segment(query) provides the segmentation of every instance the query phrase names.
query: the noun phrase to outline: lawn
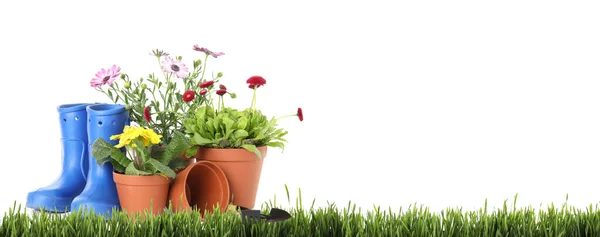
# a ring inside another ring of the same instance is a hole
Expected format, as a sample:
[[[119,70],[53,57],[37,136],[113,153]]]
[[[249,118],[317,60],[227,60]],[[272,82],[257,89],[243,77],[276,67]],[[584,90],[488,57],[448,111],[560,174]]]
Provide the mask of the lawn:
[[[295,203],[295,207],[287,209],[292,217],[284,221],[278,222],[254,221],[247,219],[242,220],[241,215],[233,209],[225,213],[208,214],[203,221],[199,212],[184,213],[174,213],[168,209],[164,214],[133,220],[123,213],[117,211],[111,219],[81,210],[65,215],[58,215],[41,212],[30,214],[16,204],[4,215],[0,228],[0,236],[180,236],[425,236],[429,237],[442,236],[491,236],[600,236],[600,211],[597,206],[591,205],[584,209],[578,209],[564,204],[560,206],[549,205],[543,209],[525,208],[516,208],[517,195],[511,203],[505,200],[503,207],[488,211],[487,200],[481,209],[473,211],[464,211],[459,208],[451,208],[438,212],[433,212],[424,206],[412,205],[398,210],[384,209],[377,207],[364,212],[351,203],[339,206],[331,202],[327,207],[303,206],[301,193]],[[262,205],[262,212],[266,214],[272,207],[281,207],[270,201]]]

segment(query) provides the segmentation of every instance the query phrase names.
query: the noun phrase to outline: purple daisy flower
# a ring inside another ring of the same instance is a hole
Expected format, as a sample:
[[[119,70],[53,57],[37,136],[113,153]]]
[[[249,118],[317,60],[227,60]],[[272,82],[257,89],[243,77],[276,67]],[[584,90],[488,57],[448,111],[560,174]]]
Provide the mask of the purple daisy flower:
[[[188,68],[184,63],[179,60],[174,59],[169,56],[167,56],[162,62],[162,67],[165,72],[170,73],[174,73],[179,78],[184,78],[188,76],[189,69]]]
[[[214,52],[206,48],[202,47],[199,47],[197,44],[193,46],[193,50],[206,53],[207,54],[209,54],[215,58],[218,58],[216,57],[221,56],[225,54],[222,52]]]
[[[109,85],[109,86],[120,76],[120,72],[121,68],[115,65],[114,65],[110,68],[106,69],[102,68],[101,70],[96,73],[95,77],[91,80],[90,85],[95,88],[105,85]]]

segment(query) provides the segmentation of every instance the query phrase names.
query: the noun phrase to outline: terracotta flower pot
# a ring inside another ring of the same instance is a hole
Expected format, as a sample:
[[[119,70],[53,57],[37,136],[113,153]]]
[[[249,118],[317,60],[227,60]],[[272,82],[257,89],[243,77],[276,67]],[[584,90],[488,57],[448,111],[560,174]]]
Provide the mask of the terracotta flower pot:
[[[176,177],[173,181],[169,193],[169,200],[174,211],[184,211],[188,212],[192,210],[192,207],[196,207],[203,215],[205,210],[212,211],[214,207],[219,206],[221,212],[225,211],[229,203],[230,191],[226,176],[221,169],[213,163],[205,161],[199,161],[189,166],[185,169],[178,173]]]
[[[250,152],[244,149],[229,149],[207,148],[201,148],[199,151],[199,157],[198,161],[209,161],[217,165],[225,174],[229,183],[231,192],[233,205],[245,207],[250,209],[254,208],[264,159],[267,154],[267,146],[257,147],[261,154],[262,159],[258,158],[255,153]]]
[[[135,215],[136,213],[145,214],[145,212],[150,212],[150,208],[152,208],[152,214],[162,214],[167,204],[167,198],[169,190],[169,186],[172,178],[166,178],[160,175],[146,176],[125,175],[113,172],[113,178],[116,184],[120,204],[122,210],[127,212],[131,215]]]

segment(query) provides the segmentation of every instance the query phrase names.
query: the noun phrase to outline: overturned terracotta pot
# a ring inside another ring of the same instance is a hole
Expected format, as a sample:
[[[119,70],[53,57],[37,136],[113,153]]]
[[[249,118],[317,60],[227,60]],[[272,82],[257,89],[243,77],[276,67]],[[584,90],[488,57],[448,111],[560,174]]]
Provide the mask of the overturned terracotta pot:
[[[202,214],[206,211],[211,212],[218,206],[221,212],[225,212],[229,202],[230,191],[228,182],[226,176],[220,168],[211,162],[203,161],[198,161],[179,172],[173,181],[169,193],[169,201],[173,210],[189,212],[196,207]]]
[[[198,162],[205,161],[209,161],[217,165],[225,174],[229,183],[232,197],[231,201],[233,205],[240,206],[251,209],[254,208],[264,159],[267,154],[267,146],[257,147],[262,156],[262,160],[254,153],[241,148],[237,149],[202,148],[197,152],[198,158]]]
[[[160,175],[146,176],[126,175],[115,172],[113,172],[113,178],[115,182],[120,204],[122,210],[127,212],[131,217],[138,213],[142,215],[151,211],[152,214],[162,214],[167,204],[167,198],[169,190],[169,185],[172,179]]]

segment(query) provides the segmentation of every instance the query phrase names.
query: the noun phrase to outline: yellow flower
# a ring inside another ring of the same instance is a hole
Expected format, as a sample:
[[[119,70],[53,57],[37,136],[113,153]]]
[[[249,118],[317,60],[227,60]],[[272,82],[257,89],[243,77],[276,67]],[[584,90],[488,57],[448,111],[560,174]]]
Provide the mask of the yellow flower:
[[[111,136],[110,139],[113,140],[119,139],[119,143],[114,147],[119,148],[120,148],[128,145],[134,148],[136,147],[136,144],[131,142],[136,139],[137,139],[144,133],[144,129],[140,127],[137,127],[125,126],[122,134],[116,135]]]
[[[162,139],[162,135],[159,135],[155,133],[152,129],[146,129],[142,132],[141,136],[144,138],[143,142],[144,146],[148,146],[150,143],[155,144],[161,143],[160,142],[161,137]]]

